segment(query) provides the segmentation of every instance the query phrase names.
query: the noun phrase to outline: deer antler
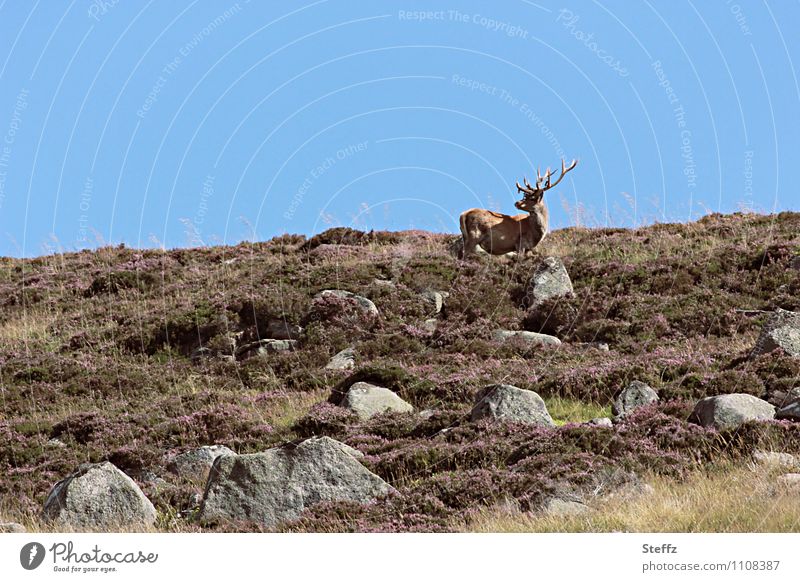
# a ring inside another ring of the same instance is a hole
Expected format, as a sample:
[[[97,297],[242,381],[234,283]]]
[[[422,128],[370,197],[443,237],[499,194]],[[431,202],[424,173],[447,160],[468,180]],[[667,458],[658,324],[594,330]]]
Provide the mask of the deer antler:
[[[562,158],[562,168],[561,173],[555,183],[551,183],[553,175],[552,168],[548,167],[544,175],[541,174],[540,167],[537,167],[537,177],[535,187],[528,182],[526,177],[523,178],[524,187],[517,182],[515,183],[518,191],[526,194],[526,196],[534,195],[538,192],[543,192],[556,186],[563,178],[565,174],[574,169],[577,164],[577,160],[573,160],[568,168],[565,166],[565,162]]]
[[[577,163],[577,159],[573,159],[569,167],[565,167],[565,162],[562,158],[562,168],[561,173],[555,183],[551,184],[551,173],[549,167],[546,174],[547,182],[545,186],[542,191],[550,190],[549,189],[556,186],[562,180],[566,173],[567,173],[576,167]]]
[[[525,187],[520,186],[518,182],[515,183],[518,190],[518,192],[523,192],[528,195],[531,195],[535,193],[536,189],[528,183],[526,176],[523,180]],[[538,181],[537,184],[538,186]]]

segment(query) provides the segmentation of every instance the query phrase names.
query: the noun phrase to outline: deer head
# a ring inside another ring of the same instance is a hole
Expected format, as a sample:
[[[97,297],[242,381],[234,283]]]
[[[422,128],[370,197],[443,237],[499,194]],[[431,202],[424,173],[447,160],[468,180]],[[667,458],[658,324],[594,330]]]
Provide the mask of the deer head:
[[[523,199],[515,203],[516,208],[523,211],[532,212],[543,200],[544,193],[548,190],[556,186],[562,180],[566,173],[575,168],[577,164],[577,160],[573,160],[567,168],[562,158],[562,168],[561,173],[555,183],[551,183],[552,177],[551,169],[548,167],[544,175],[541,175],[540,169],[537,168],[537,179],[534,186],[528,183],[527,178],[523,178],[524,187],[516,182],[517,191],[523,193]]]

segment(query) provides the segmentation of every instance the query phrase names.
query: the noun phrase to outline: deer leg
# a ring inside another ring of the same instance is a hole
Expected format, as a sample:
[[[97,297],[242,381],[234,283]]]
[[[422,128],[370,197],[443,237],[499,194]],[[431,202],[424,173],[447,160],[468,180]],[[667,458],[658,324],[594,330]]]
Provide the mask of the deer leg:
[[[476,249],[478,242],[474,237],[465,237],[463,244],[462,258],[466,259],[470,256],[474,256],[476,253]]]

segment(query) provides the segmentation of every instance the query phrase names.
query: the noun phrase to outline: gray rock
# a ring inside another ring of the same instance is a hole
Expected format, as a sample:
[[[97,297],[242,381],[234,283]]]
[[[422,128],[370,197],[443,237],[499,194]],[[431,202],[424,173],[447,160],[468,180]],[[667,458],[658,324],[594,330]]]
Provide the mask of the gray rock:
[[[438,327],[438,320],[431,318],[432,319],[427,319],[423,322],[422,329],[426,332],[430,334],[435,333]]]
[[[296,340],[263,339],[258,341],[247,344],[236,350],[236,359],[242,360],[257,356],[261,356],[271,354],[288,351],[292,351],[295,347],[297,342]]]
[[[570,278],[561,260],[555,257],[547,257],[536,269],[529,282],[526,296],[530,306],[534,307],[551,298],[571,296],[574,292]]]
[[[0,533],[26,533],[26,528],[20,524],[13,522],[5,522],[0,524]]]
[[[787,473],[789,474],[780,475],[776,480],[777,484],[782,487],[796,493],[800,493],[800,473]]]
[[[330,289],[321,291],[314,296],[314,299],[324,298],[330,296],[338,297],[338,298],[352,301],[364,314],[375,317],[379,316],[379,312],[375,304],[367,298],[345,290],[334,290]]]
[[[718,429],[735,428],[747,421],[756,420],[769,420],[775,418],[775,407],[767,402],[749,394],[727,394],[704,398],[698,402],[688,420],[706,427],[713,427]]]
[[[555,425],[542,398],[535,392],[506,384],[498,384],[485,387],[478,393],[475,404],[471,412],[471,420],[476,421],[483,419],[490,419],[496,421],[512,421],[541,426],[551,427]]]
[[[270,529],[283,521],[299,518],[304,509],[324,501],[348,501],[364,503],[385,495],[394,490],[386,482],[366,469],[352,453],[353,449],[328,437],[314,437],[299,444],[273,448],[261,453],[219,457],[215,462],[206,487],[200,512],[200,519],[204,521],[219,520],[254,521]]]
[[[203,446],[180,454],[171,459],[167,465],[167,470],[180,477],[191,481],[202,482],[206,481],[214,461],[218,457],[222,455],[234,455],[236,453],[227,447],[222,445],[211,445],[209,446]]]
[[[355,348],[349,347],[337,353],[328,363],[325,367],[326,370],[344,370],[353,369],[355,366]]]
[[[765,398],[768,401],[779,409],[784,407],[796,400],[800,400],[800,386],[795,386],[787,390],[780,388],[771,390]]]
[[[387,412],[395,412],[402,413],[413,412],[413,407],[394,392],[386,388],[375,386],[365,382],[357,382],[352,385],[344,396],[341,405],[355,412],[360,420],[365,420],[375,415]]]
[[[302,327],[298,325],[292,324],[281,318],[274,318],[267,322],[264,332],[267,338],[283,340],[295,340],[299,339],[303,331]]]
[[[599,418],[594,418],[588,421],[587,424],[595,426],[608,427],[613,427],[613,423],[611,419],[607,417],[597,417]]]
[[[85,464],[72,474],[55,485],[50,492],[44,504],[43,516],[46,520],[60,525],[81,529],[104,529],[136,525],[152,525],[156,518],[156,512],[154,507],[133,480],[109,462],[94,464]]]
[[[563,499],[556,497],[550,497],[545,503],[541,511],[547,515],[565,517],[584,514],[590,512],[591,508],[585,504],[578,501]]]
[[[586,350],[594,349],[605,352],[610,352],[609,344],[604,342],[583,342],[581,343],[572,344],[579,348]]]
[[[191,353],[190,358],[192,361],[196,361],[200,360],[214,356],[214,351],[207,347],[202,346],[197,348]]]
[[[606,494],[606,497],[615,499],[632,500],[644,496],[648,496],[655,493],[655,489],[651,485],[636,478],[612,490]]]
[[[796,399],[777,410],[776,414],[776,418],[780,420],[785,420],[800,421],[800,399]]]
[[[657,393],[651,387],[644,383],[636,380],[632,382],[618,394],[612,406],[612,412],[617,419],[622,419],[634,410],[643,406],[650,404],[659,400]]]
[[[768,467],[779,467],[790,468],[798,466],[798,459],[793,455],[788,453],[769,451],[762,451],[758,450],[753,452],[753,460],[756,464]]]
[[[800,313],[777,309],[770,317],[763,327],[759,338],[751,353],[751,358],[780,348],[789,355],[795,357],[800,357]]]
[[[298,325],[295,325],[281,318],[273,318],[268,321],[263,330],[259,327],[259,331],[263,331],[265,336],[272,339],[282,339],[284,340],[291,339],[295,340],[300,338],[300,336],[303,332],[303,328]]]
[[[437,314],[441,312],[444,302],[443,294],[437,291],[433,290],[424,290],[420,295],[425,302],[431,307],[433,313]]]
[[[528,331],[500,330],[496,330],[494,334],[494,340],[504,342],[516,338],[518,338],[528,343],[534,344],[551,345],[561,345],[561,340],[554,336]]]
[[[378,287],[384,287],[382,288],[392,289],[396,288],[396,283],[390,280],[384,279],[379,279],[377,278],[373,280],[373,284]]]

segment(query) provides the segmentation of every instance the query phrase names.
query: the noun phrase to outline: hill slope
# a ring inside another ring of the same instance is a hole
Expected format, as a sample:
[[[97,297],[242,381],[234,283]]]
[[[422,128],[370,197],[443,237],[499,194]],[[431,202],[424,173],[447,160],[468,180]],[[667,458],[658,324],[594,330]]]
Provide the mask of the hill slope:
[[[551,234],[536,254],[519,260],[488,258],[463,262],[452,251],[454,237],[421,232],[367,233],[336,228],[311,239],[287,235],[263,243],[169,251],[111,248],[26,260],[0,259],[0,515],[34,524],[49,488],[83,462],[110,460],[137,480],[159,510],[162,530],[199,528],[178,514],[190,514],[203,487],[171,478],[164,467],[172,454],[205,444],[224,444],[241,454],[317,433],[332,436],[364,452],[366,465],[397,488],[401,495],[373,505],[320,504],[287,530],[461,530],[472,511],[510,499],[523,508],[536,508],[554,491],[595,489],[622,472],[680,478],[711,463],[740,459],[758,447],[800,452],[800,428],[787,422],[769,422],[720,433],[685,422],[697,398],[738,391],[772,399],[800,384],[800,361],[778,354],[747,358],[767,313],[775,307],[800,311],[800,213],[773,215],[711,215],[691,224],[663,224],[637,229],[566,229]],[[544,429],[515,424],[486,425],[467,421],[477,391],[499,381],[534,390],[545,398],[561,428]],[[384,415],[364,422],[327,400],[334,386],[342,389],[359,378],[393,389],[425,415]],[[529,308],[524,297],[531,275],[543,256],[561,257],[573,282],[576,296]],[[616,392],[635,379],[655,387],[662,400],[611,429],[575,423],[605,413]],[[365,319],[334,301],[313,303],[314,294],[324,289],[345,289],[372,299],[381,315]],[[270,337],[293,335],[301,326],[296,349],[244,359],[235,357],[237,347]],[[555,335],[564,342],[559,348],[495,342],[494,330],[523,329]],[[356,348],[356,373],[324,369],[331,356],[348,347]],[[428,288],[449,292],[440,315],[419,294]],[[592,342],[608,343],[609,352],[586,346]]]

